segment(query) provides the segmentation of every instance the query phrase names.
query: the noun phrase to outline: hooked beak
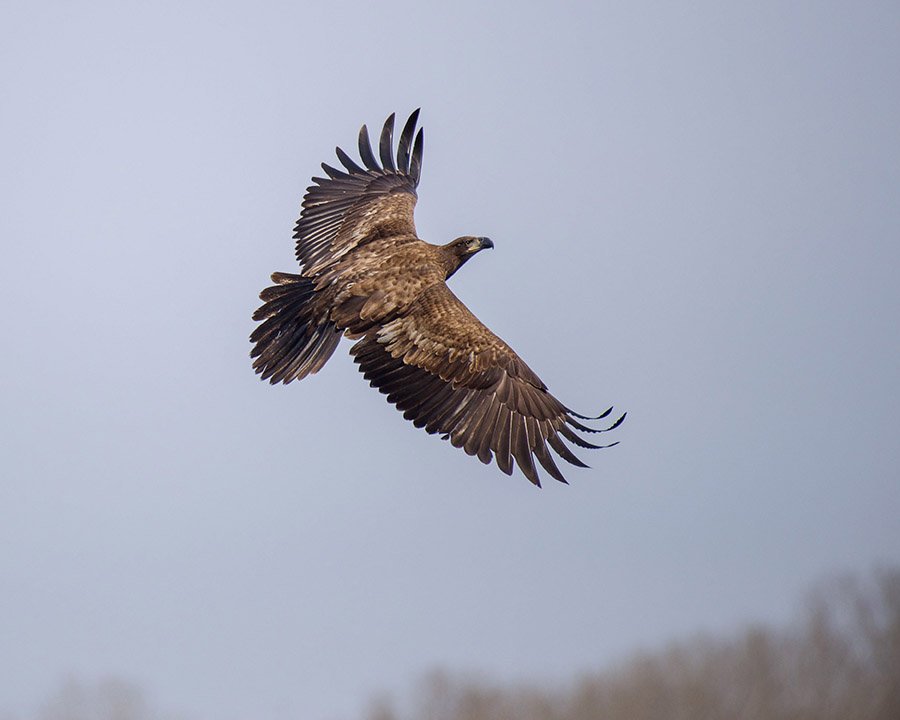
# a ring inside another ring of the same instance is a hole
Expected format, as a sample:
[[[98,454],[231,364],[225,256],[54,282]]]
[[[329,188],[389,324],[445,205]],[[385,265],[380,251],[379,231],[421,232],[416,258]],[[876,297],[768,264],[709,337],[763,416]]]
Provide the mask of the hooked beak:
[[[490,249],[494,248],[494,244],[489,237],[479,237],[480,245],[480,249]]]

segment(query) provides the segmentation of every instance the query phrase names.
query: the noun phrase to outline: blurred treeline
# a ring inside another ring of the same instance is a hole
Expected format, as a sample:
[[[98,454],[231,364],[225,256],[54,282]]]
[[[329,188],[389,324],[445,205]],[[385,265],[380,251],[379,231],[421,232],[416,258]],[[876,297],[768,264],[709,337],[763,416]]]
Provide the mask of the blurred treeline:
[[[801,617],[788,628],[751,627],[729,638],[702,637],[672,644],[668,648],[639,655],[611,669],[586,676],[563,688],[497,684],[476,678],[437,671],[422,679],[407,699],[398,704],[385,696],[373,701],[365,720],[900,720],[900,570],[878,572],[866,583],[849,577],[825,583],[810,594]]]
[[[562,687],[496,683],[477,676],[436,671],[423,678],[405,697],[398,699],[383,695],[373,700],[361,718],[373,720],[900,720],[900,569],[880,571],[865,581],[849,577],[824,583],[810,593],[801,616],[785,628],[750,627],[728,638],[702,637],[674,643],[662,650],[643,653],[611,668],[585,676]],[[38,720],[176,720],[180,715],[158,710],[135,685],[111,678],[89,686],[69,679],[34,716]],[[13,718],[0,712],[0,719]]]

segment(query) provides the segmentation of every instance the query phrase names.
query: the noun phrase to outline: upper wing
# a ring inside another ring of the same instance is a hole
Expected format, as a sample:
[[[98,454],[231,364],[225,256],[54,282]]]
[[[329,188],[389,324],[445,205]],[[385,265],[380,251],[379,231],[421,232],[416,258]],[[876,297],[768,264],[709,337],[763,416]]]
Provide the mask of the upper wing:
[[[614,429],[623,421],[624,415],[608,427],[597,431],[575,420],[607,418],[612,408],[596,418],[586,418],[568,409],[549,393],[545,385],[511,348],[482,324],[444,284],[437,284],[422,293],[406,314],[369,333],[350,349],[364,376],[418,427],[449,437],[451,443],[488,464],[494,456],[501,471],[511,475],[513,458],[529,480],[540,486],[534,458],[557,480],[565,482],[546,445],[571,464],[585,466],[564,443],[562,438],[584,448],[609,447],[589,444],[573,431],[602,432]]]
[[[423,130],[415,131],[419,109],[411,114],[402,131],[394,160],[393,137],[394,113],[387,118],[382,131],[379,144],[380,165],[373,153],[366,126],[361,127],[358,143],[360,156],[365,167],[360,166],[338,146],[336,153],[346,172],[321,164],[329,178],[314,178],[303,199],[301,215],[295,227],[296,255],[305,276],[313,276],[369,238],[390,235],[415,236],[413,213],[421,168],[423,145]]]

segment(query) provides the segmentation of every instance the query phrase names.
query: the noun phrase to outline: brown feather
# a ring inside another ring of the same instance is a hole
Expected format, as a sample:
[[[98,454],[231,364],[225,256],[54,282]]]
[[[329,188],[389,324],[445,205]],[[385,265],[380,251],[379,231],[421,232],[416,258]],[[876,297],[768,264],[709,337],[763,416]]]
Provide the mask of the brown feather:
[[[501,404],[491,442],[491,448],[494,452],[497,464],[500,469],[508,475],[512,474],[512,462],[510,450],[510,440],[511,412],[509,408]]]

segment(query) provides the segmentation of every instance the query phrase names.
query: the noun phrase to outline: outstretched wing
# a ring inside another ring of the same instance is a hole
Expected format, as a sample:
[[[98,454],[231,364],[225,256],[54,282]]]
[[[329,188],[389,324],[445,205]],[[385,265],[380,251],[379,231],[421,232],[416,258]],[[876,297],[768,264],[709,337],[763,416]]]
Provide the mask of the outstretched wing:
[[[547,447],[571,464],[585,467],[562,440],[587,448],[610,447],[590,444],[574,432],[605,432],[619,426],[625,415],[608,427],[599,430],[587,427],[576,419],[605,419],[612,409],[595,418],[586,418],[569,410],[549,393],[545,385],[514,351],[477,319],[444,283],[424,291],[404,315],[367,334],[350,349],[366,379],[419,428],[448,437],[453,445],[489,464],[494,457],[500,470],[511,475],[514,461],[532,483],[540,485],[534,457],[554,479],[566,482]]]
[[[413,214],[421,168],[423,145],[423,129],[416,130],[419,109],[410,115],[401,133],[395,157],[393,139],[394,113],[388,117],[382,129],[379,145],[380,163],[373,152],[365,124],[360,130],[358,144],[363,167],[359,165],[338,146],[336,152],[345,172],[322,163],[327,178],[314,178],[303,199],[301,215],[295,227],[296,257],[303,267],[303,276],[314,276],[353,249],[374,237],[397,236],[416,237]]]

